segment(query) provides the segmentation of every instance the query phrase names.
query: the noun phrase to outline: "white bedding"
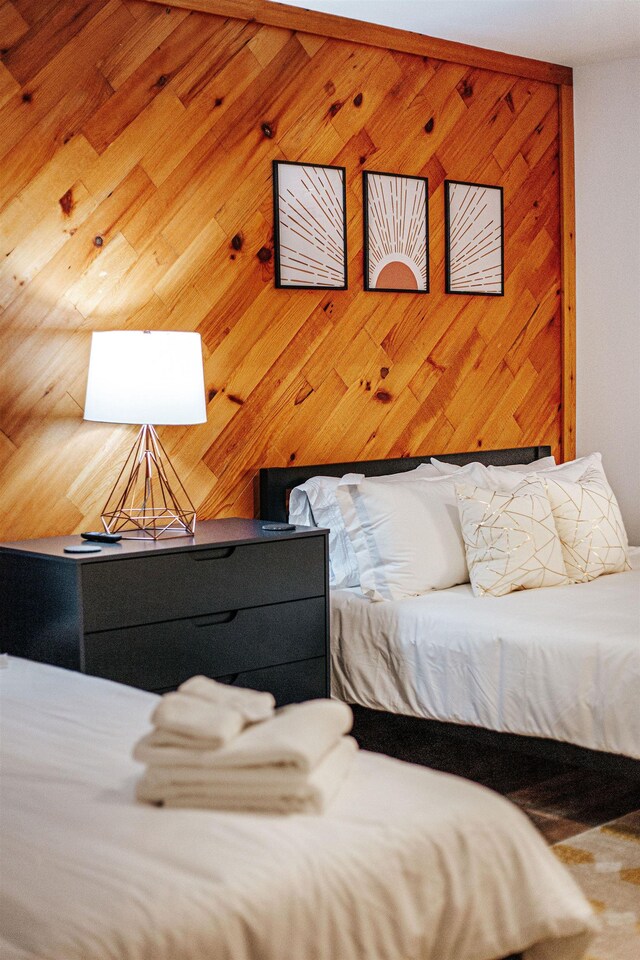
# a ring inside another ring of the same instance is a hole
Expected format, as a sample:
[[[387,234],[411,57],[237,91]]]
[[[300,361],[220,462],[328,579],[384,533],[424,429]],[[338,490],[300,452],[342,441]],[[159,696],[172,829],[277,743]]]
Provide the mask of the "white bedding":
[[[334,695],[348,702],[392,712],[554,739],[640,759],[640,548],[631,548],[632,571],[599,577],[590,583],[516,592],[503,597],[474,597],[468,584],[396,602],[371,602],[355,589],[331,592],[332,685]]]
[[[263,817],[202,811],[156,809],[133,803],[133,783],[141,768],[130,759],[131,745],[146,730],[148,717],[157,699],[151,694],[62,670],[12,658],[0,674],[2,717],[2,862],[0,897],[0,954],[4,960],[281,960],[489,960],[537,943],[525,952],[528,960],[575,960],[582,955],[593,920],[587,902],[522,813],[499,796],[465,781],[372,754],[361,753],[329,813],[323,817]]]

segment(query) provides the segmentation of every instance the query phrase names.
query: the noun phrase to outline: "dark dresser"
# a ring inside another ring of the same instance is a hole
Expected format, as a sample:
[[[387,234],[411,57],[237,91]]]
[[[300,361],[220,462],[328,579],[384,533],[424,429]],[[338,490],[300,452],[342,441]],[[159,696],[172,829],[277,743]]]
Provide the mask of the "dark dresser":
[[[229,683],[272,691],[279,704],[329,695],[327,531],[300,527],[291,532],[267,532],[260,521],[237,519],[200,521],[193,536],[154,541],[125,539],[94,554],[65,554],[63,546],[81,543],[80,536],[0,543],[0,642],[3,652],[47,662],[157,692],[172,689],[192,675],[201,673]]]

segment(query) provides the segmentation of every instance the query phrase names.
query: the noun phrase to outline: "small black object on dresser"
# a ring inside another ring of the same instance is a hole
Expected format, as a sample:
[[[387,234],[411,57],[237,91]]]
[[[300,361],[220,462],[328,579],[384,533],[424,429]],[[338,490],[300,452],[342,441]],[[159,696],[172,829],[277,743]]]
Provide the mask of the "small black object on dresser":
[[[200,521],[194,536],[163,540],[124,540],[112,545],[101,543],[101,553],[69,555],[63,548],[79,541],[71,536],[0,544],[0,633],[3,652],[50,663],[154,691],[172,689],[192,675],[201,673],[233,684],[271,691],[279,704],[329,696],[327,531],[300,527],[291,532],[265,532],[258,521],[239,519]]]

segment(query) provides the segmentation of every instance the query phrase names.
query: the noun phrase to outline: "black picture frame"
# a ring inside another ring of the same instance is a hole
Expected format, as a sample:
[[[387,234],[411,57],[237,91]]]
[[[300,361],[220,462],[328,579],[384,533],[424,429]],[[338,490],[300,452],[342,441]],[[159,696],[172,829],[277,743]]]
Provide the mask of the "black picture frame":
[[[428,178],[403,174],[367,170],[363,172],[364,291],[423,294],[430,292],[429,246],[429,205]],[[398,283],[399,278],[406,280],[403,286]]]
[[[504,296],[504,206],[503,187],[496,185],[446,179],[444,183],[445,197],[445,293],[480,296]]]
[[[279,289],[348,289],[347,237],[346,230],[346,168],[341,166],[274,160],[272,164],[273,178],[275,286]]]

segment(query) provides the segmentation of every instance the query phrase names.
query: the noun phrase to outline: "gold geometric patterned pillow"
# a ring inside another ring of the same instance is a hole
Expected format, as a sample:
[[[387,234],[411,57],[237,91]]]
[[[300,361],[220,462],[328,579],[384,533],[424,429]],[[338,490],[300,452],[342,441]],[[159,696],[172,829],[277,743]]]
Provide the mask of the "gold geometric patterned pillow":
[[[618,504],[612,489],[597,469],[589,468],[577,482],[541,477],[534,482],[543,482],[550,501],[555,522],[561,542],[567,573],[576,582],[586,582],[602,575],[630,569],[628,554],[628,539]]]
[[[469,484],[456,484],[458,507],[472,589],[475,596],[501,596],[518,590],[570,584],[548,496],[542,484],[532,480],[523,482],[514,490],[508,493],[483,489]]]

